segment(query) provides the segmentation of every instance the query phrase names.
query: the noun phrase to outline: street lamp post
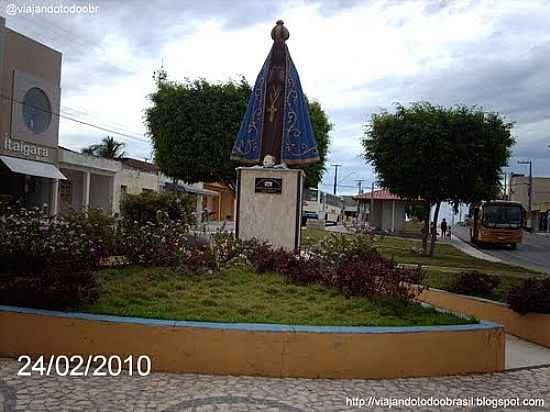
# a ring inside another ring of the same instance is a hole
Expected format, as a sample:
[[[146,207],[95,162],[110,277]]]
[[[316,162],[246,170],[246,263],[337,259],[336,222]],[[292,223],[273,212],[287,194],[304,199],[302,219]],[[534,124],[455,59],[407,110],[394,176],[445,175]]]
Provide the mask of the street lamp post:
[[[518,164],[527,165],[529,165],[529,170],[528,191],[528,215],[529,229],[532,229],[531,224],[532,226],[532,218],[531,214],[532,210],[532,162],[531,160],[527,160],[525,161],[518,161]]]

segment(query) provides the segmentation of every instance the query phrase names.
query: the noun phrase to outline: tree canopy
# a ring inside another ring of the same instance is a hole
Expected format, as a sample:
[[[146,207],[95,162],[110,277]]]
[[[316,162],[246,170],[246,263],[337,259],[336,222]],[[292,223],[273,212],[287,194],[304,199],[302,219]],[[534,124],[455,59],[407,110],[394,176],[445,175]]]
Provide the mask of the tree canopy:
[[[364,158],[373,164],[382,185],[401,197],[412,199],[424,199],[429,206],[436,206],[435,221],[437,225],[437,215],[441,202],[448,201],[454,204],[477,202],[481,200],[495,198],[499,191],[502,168],[506,166],[511,153],[511,148],[515,142],[511,135],[512,123],[506,122],[504,118],[497,113],[485,112],[479,107],[458,106],[447,108],[424,102],[417,102],[407,107],[397,104],[395,113],[384,111],[372,115],[362,140]],[[427,242],[429,214],[425,224],[424,250]]]
[[[123,149],[125,147],[125,143],[116,141],[113,137],[107,136],[103,138],[101,143],[92,145],[81,149],[81,153],[91,155],[107,158],[114,159],[119,159],[125,156]]]
[[[249,99],[251,87],[243,77],[240,81],[230,81],[218,83],[211,83],[204,79],[192,80],[181,83],[170,81],[158,81],[156,91],[149,96],[153,104],[145,111],[145,120],[153,145],[156,163],[164,174],[190,183],[200,182],[222,182],[231,189],[235,189],[236,176],[235,169],[239,164],[230,160],[230,153]],[[322,162],[305,167],[307,186],[317,186],[324,171],[329,142],[329,133],[332,127],[325,113],[318,102],[309,102],[311,120]]]

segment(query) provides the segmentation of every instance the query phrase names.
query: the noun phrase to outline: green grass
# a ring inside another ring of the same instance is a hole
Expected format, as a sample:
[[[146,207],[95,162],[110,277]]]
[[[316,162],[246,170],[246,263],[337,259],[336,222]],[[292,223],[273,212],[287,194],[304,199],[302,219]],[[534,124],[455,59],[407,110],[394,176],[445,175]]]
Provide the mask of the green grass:
[[[301,242],[302,247],[311,246],[317,244],[324,238],[331,233],[321,229],[303,228],[302,227]]]
[[[509,275],[498,274],[500,281],[499,285],[488,295],[479,295],[478,297],[489,299],[501,302],[505,302],[508,291],[511,287],[517,286],[522,283],[522,278]],[[429,287],[438,289],[449,290],[453,281],[458,275],[458,273],[441,272],[432,270],[427,270],[427,275],[425,279],[424,284]]]
[[[213,274],[198,276],[185,275],[166,268],[152,268],[131,267],[123,269],[111,269],[98,272],[98,278],[103,292],[95,304],[80,308],[81,311],[116,315],[176,320],[223,322],[269,323],[310,325],[385,326],[434,325],[473,323],[473,321],[459,318],[417,305],[392,302],[374,304],[365,297],[345,298],[339,291],[318,286],[298,286],[286,283],[279,274],[272,273],[259,275],[241,267],[235,267]]]
[[[403,235],[420,238],[422,235],[422,229],[424,228],[424,224],[423,223],[413,222],[410,221],[405,223],[405,227],[403,231],[401,232]]]
[[[420,240],[403,238],[392,236],[377,237],[375,245],[380,253],[384,256],[398,263],[415,265],[418,264],[429,267],[436,267],[460,271],[463,269],[476,269],[488,273],[503,273],[510,274],[515,277],[528,277],[533,274],[538,274],[538,272],[520,267],[501,263],[496,263],[487,261],[470,256],[464,253],[450,244],[436,243],[433,257],[424,256],[420,256],[413,251],[413,249],[420,249],[422,245]],[[323,238],[330,235],[330,232],[316,229],[303,229],[303,245],[308,246],[317,243]]]
[[[529,269],[507,264],[491,262],[469,256],[450,244],[436,243],[434,257],[418,256],[413,250],[422,246],[419,240],[390,236],[386,236],[375,241],[375,246],[382,255],[400,264],[409,265],[421,265],[428,271],[424,284],[430,287],[447,290],[456,276],[463,270],[477,270],[484,273],[500,276],[501,280],[499,285],[490,296],[484,297],[503,302],[507,294],[508,289],[521,283],[523,279],[542,274]],[[309,243],[317,242],[331,233],[319,230],[304,229],[303,238],[307,238]]]
[[[449,244],[436,244],[433,257],[419,256],[411,249],[416,248],[421,248],[421,242],[413,240],[391,237],[388,236],[376,243],[376,245],[380,253],[386,257],[393,259],[398,263],[415,264],[420,264],[424,266],[436,266],[446,268],[471,269],[476,269],[487,272],[537,273],[537,272],[508,264],[492,262],[476,258],[468,255],[453,246]]]

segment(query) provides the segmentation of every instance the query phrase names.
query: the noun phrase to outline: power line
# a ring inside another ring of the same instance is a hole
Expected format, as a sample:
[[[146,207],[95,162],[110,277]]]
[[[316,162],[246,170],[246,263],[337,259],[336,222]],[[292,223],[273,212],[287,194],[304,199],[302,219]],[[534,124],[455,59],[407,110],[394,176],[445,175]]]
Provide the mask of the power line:
[[[25,103],[13,98],[6,96],[2,94],[0,97],[6,100],[20,104],[26,106],[31,107],[42,112],[51,114],[64,119],[68,120],[100,130],[128,138],[142,143],[151,143],[145,139],[134,136],[111,129],[73,118],[63,114],[54,112],[47,110]]]
[[[352,169],[352,171],[338,180],[338,185],[340,185],[340,183],[356,173],[357,171],[354,169]],[[346,167],[342,167],[342,169],[347,169]]]
[[[338,187],[341,188],[350,188],[355,189],[358,187],[355,185],[346,185],[338,184]],[[321,183],[323,184],[319,184],[319,186],[328,187],[332,187],[333,189],[333,184],[329,183]]]
[[[95,124],[99,126],[104,127],[116,129],[120,131],[120,133],[124,133],[132,135],[138,135],[141,133],[132,130],[125,125],[117,122],[111,121],[107,122],[102,120],[96,120]],[[85,118],[90,118],[90,113],[83,109],[79,109],[64,105],[62,105],[62,109],[60,111],[63,115],[68,116],[75,117],[79,115]]]

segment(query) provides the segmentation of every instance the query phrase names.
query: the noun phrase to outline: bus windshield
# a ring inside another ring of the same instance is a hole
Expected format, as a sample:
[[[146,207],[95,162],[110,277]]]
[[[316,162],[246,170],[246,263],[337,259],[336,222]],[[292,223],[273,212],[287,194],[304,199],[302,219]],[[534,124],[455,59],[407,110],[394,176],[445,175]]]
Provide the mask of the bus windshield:
[[[521,207],[512,205],[496,205],[488,205],[484,207],[484,224],[499,227],[521,228],[523,217],[523,211]]]

